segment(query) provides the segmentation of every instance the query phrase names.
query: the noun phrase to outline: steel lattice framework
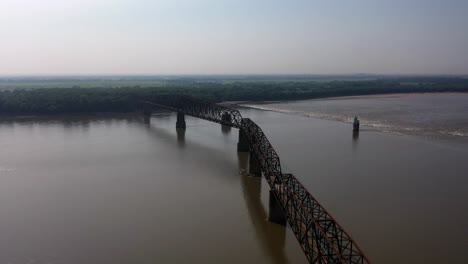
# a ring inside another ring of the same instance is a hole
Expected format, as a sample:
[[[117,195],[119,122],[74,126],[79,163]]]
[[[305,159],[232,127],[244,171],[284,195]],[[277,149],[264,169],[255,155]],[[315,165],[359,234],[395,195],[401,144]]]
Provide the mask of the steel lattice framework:
[[[161,94],[163,95],[154,96],[150,98],[145,98],[145,100],[140,100],[140,102],[147,105],[158,106],[167,109],[183,113],[188,115],[207,120],[224,125],[239,128],[241,127],[242,117],[239,111],[231,108],[203,100],[180,94]]]
[[[351,237],[292,174],[283,174],[279,157],[261,128],[249,118],[242,118],[240,112],[228,107],[184,95],[172,94],[156,96],[150,99],[139,101],[146,105],[157,106],[225,125],[241,129],[249,141],[251,154],[255,156],[260,164],[262,172],[285,214],[288,222],[307,258],[310,263],[330,264],[334,263],[365,264],[370,262]]]

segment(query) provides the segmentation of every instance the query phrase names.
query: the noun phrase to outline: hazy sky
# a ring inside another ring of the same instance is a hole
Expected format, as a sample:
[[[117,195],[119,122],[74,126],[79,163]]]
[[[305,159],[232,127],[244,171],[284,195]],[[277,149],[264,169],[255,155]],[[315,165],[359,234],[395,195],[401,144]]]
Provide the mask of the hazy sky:
[[[0,0],[0,75],[17,74],[245,74],[301,73],[320,74],[363,73],[433,73],[468,74],[468,0],[192,0]]]

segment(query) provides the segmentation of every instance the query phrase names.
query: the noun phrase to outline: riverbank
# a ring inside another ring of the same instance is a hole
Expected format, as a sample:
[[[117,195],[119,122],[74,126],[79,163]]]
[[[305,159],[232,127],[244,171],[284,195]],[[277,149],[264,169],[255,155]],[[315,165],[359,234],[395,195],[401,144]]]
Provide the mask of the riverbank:
[[[468,79],[460,77],[426,76],[406,77],[391,76],[371,80],[367,79],[347,80],[331,79],[325,82],[299,79],[295,80],[284,80],[272,77],[270,81],[266,80],[239,81],[229,81],[206,79],[199,79],[188,81],[184,79],[176,82],[170,82],[164,86],[151,87],[129,86],[106,86],[86,88],[74,84],[71,88],[63,88],[52,86],[41,88],[24,87],[20,89],[14,89],[0,90],[0,112],[5,115],[30,115],[63,114],[103,112],[127,112],[137,110],[139,100],[143,99],[147,100],[162,94],[179,93],[216,102],[232,101],[237,102],[249,101],[254,102],[332,98],[339,96],[385,95],[399,93],[458,92],[468,92]],[[8,85],[12,84],[13,80],[7,80]],[[68,80],[72,82],[77,80]]]
[[[465,95],[468,93],[458,92],[430,92],[428,93],[424,92],[419,93],[400,93],[378,94],[361,95],[345,96],[339,96],[318,98],[310,99],[284,100],[262,101],[234,101],[222,102],[228,104],[246,107],[251,107],[248,105],[259,105],[281,103],[288,103],[302,101],[314,101],[335,100],[358,99],[367,99],[390,98],[399,98],[407,96],[427,96],[450,95]]]

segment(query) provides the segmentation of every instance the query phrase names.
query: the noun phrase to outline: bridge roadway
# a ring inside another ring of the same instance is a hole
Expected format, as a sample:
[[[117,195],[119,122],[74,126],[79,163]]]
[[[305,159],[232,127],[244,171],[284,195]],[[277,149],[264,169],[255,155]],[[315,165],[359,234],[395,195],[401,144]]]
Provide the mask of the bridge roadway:
[[[263,175],[270,187],[269,212],[269,221],[284,225],[288,222],[309,262],[309,263],[330,264],[334,263],[367,264],[369,260],[351,237],[292,174],[283,174],[279,157],[261,128],[249,118],[243,118],[238,110],[211,102],[180,94],[164,94],[140,100],[145,117],[149,120],[153,108],[162,108],[178,112],[176,127],[180,129],[185,129],[185,121],[184,114],[218,123],[222,125],[239,129],[239,135],[238,152],[250,152],[249,163],[249,173],[259,176]]]

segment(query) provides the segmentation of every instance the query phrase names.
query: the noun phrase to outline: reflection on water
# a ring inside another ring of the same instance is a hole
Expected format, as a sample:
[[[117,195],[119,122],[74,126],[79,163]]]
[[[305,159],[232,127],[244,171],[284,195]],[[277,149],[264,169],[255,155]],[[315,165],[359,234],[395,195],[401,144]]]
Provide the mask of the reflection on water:
[[[276,224],[268,222],[267,212],[261,200],[261,190],[262,178],[258,177],[252,177],[247,174],[248,168],[249,153],[243,152],[238,152],[237,154],[239,175],[241,182],[242,191],[248,213],[252,224],[255,230],[256,237],[262,249],[270,259],[269,263],[284,264],[290,263],[287,258],[285,250],[286,228]],[[160,138],[172,138],[173,136],[168,132],[154,125],[149,127],[150,131],[156,134]],[[185,145],[185,133],[186,129],[176,129],[178,145],[184,147]],[[195,145],[199,152],[214,151],[199,145]],[[222,130],[223,132],[227,131],[230,132],[230,126],[228,130]],[[190,147],[194,147],[193,142]],[[215,159],[211,161],[217,162]]]
[[[143,122],[148,125],[150,124],[151,116],[152,115],[143,115]]]
[[[284,248],[285,244],[286,229],[284,227],[267,221],[267,212],[261,200],[261,186],[262,178],[258,177],[252,177],[245,173],[241,173],[241,181],[244,197],[252,224],[255,226],[256,235],[261,244],[263,249],[271,259],[271,263],[276,263],[280,264],[288,262]],[[239,170],[242,172],[248,171],[248,164],[249,154],[245,152],[238,152],[239,166]]]
[[[358,141],[359,137],[359,131],[353,131],[352,134],[353,141]]]
[[[221,130],[223,134],[229,134],[231,131],[231,127],[223,125],[221,125]]]
[[[353,129],[352,136],[353,145],[353,150],[356,151],[359,141],[359,131],[354,131]]]
[[[186,128],[177,128],[176,130],[177,136],[177,140],[180,147],[184,147],[185,145],[185,138]]]

